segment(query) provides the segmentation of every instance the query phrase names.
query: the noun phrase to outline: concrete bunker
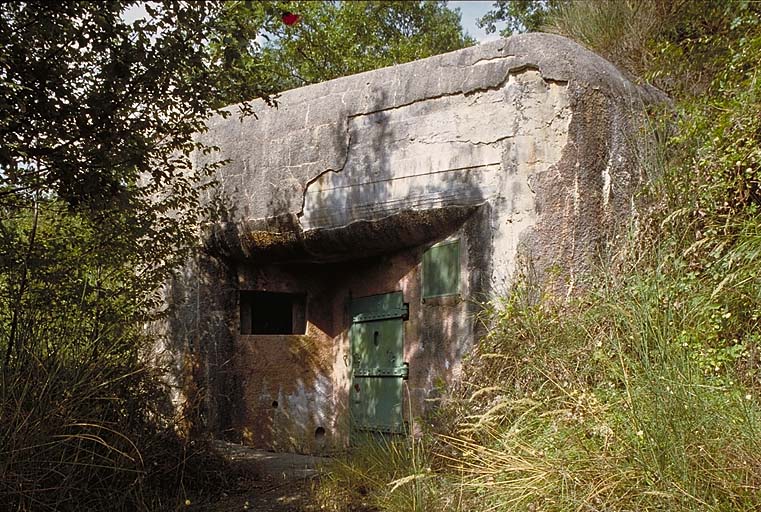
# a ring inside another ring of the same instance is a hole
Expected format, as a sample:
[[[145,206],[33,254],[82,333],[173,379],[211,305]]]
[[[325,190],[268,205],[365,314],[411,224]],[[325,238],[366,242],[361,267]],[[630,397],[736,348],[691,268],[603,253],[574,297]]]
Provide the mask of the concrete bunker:
[[[185,372],[179,383],[187,389],[189,380],[203,390],[202,425],[215,435],[274,450],[318,453],[344,449],[358,432],[406,433],[413,418],[429,415],[447,386],[458,378],[462,360],[480,334],[475,318],[479,301],[508,292],[522,261],[560,297],[571,293],[599,250],[610,242],[615,226],[632,214],[632,194],[641,181],[636,162],[636,137],[641,112],[651,93],[630,83],[614,66],[565,38],[543,34],[526,34],[419,61],[284,92],[276,109],[258,108],[258,119],[213,118],[201,140],[218,148],[229,163],[217,172],[218,184],[205,199],[222,205],[223,220],[210,227],[204,248],[167,289],[171,313],[165,327],[168,346],[180,362],[191,354],[193,372]],[[221,156],[195,155],[197,165]]]

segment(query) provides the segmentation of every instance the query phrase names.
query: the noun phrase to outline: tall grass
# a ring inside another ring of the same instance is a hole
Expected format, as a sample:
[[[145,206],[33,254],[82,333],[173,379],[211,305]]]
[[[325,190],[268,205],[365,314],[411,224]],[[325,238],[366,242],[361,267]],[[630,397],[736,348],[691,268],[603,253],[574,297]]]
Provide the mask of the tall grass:
[[[187,498],[208,493],[215,494],[224,481],[221,464],[203,452],[201,445],[180,438],[174,430],[162,405],[166,403],[166,392],[158,371],[143,365],[114,360],[114,354],[107,351],[101,357],[75,362],[62,357],[28,358],[20,371],[0,371],[0,510],[19,511],[116,510],[173,510]]]
[[[492,312],[493,330],[481,348],[472,398],[474,413],[463,422],[461,435],[447,438],[458,454],[451,458],[456,469],[466,474],[471,505],[504,510],[747,510],[759,505],[761,497],[761,457],[759,450],[761,420],[758,394],[734,378],[736,361],[717,358],[701,340],[704,327],[702,310],[713,293],[710,285],[698,290],[683,287],[684,278],[656,273],[649,275],[632,275],[619,287],[599,291],[568,308],[522,305],[518,299]],[[487,380],[489,387],[478,386]]]
[[[449,510],[459,507],[458,494],[441,491],[451,483],[452,477],[441,470],[441,459],[435,456],[437,441],[430,433],[418,433],[407,435],[389,435],[367,432],[369,433],[354,433],[351,450],[334,458],[320,468],[320,475],[314,496],[321,509],[337,512],[381,511],[396,512],[427,512]],[[409,432],[418,431],[413,422]],[[408,418],[413,419],[411,408],[408,412]],[[405,388],[409,405],[409,389]]]
[[[378,434],[368,436],[345,454],[336,457],[321,467],[319,482],[316,488],[315,498],[321,509],[339,512],[374,510],[401,512],[421,512],[450,510],[454,501],[454,496],[441,493],[443,476],[437,472],[430,438],[400,437],[389,437]]]
[[[691,5],[673,23],[685,30],[686,41],[673,40],[662,19],[634,53],[643,56],[648,48],[661,48],[667,55],[710,55],[708,62],[672,62],[676,70],[686,66],[710,77],[701,87],[712,94],[709,99],[683,95],[668,118],[673,127],[641,164],[651,167],[653,181],[642,194],[637,230],[611,267],[603,265],[586,293],[567,304],[533,300],[538,294],[529,283],[520,283],[512,295],[486,313],[489,331],[471,365],[469,412],[461,421],[459,434],[446,438],[454,452],[447,455],[455,471],[466,474],[466,509],[523,510],[662,510],[695,511],[757,510],[761,503],[761,380],[758,368],[761,309],[761,178],[760,86],[753,65],[761,49],[758,7],[742,2],[704,3],[706,13],[724,13],[706,26],[699,40],[690,40],[703,15],[690,19]],[[627,42],[609,35],[632,30],[621,13],[635,6],[655,8],[658,2],[621,2],[606,2],[571,2],[556,13],[558,25],[595,48],[613,50]],[[648,66],[657,73],[657,59]],[[727,57],[718,67],[716,57]]]
[[[669,11],[678,9],[681,2],[661,2],[657,0],[600,0],[596,1],[569,2],[560,4],[549,14],[544,30],[565,35],[586,46],[597,51],[609,60],[631,70],[642,70],[648,66],[653,57],[649,45],[654,33],[660,31]]]
[[[515,288],[513,294],[484,313],[489,331],[466,368],[467,400],[458,402],[451,396],[447,424],[456,424],[456,430],[416,443],[410,439],[368,444],[326,468],[319,491],[331,510],[357,510],[358,502],[371,510],[498,510],[502,511],[639,510],[698,511],[756,510],[761,501],[761,406],[758,375],[755,369],[761,292],[754,270],[759,265],[757,238],[761,219],[747,219],[743,237],[718,262],[737,261],[731,294],[716,294],[717,282],[694,270],[693,252],[677,251],[669,233],[649,251],[639,252],[640,243],[629,248],[630,265],[626,274],[600,275],[595,287],[570,303],[535,300],[538,293],[528,282]]]
[[[585,1],[556,2],[549,10],[542,30],[567,36],[603,56],[621,68],[628,70],[635,79],[646,79],[663,90],[676,95],[705,93],[718,72],[725,66],[727,55],[727,43],[738,37],[732,19],[740,11],[747,8],[748,2],[732,0],[603,0]]]

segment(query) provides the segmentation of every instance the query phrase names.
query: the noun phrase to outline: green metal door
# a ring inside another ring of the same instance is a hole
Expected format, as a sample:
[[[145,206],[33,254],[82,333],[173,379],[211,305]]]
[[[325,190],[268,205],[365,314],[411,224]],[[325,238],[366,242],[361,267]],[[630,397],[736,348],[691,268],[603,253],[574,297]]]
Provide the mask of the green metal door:
[[[403,321],[409,316],[401,291],[387,294],[359,298],[352,301],[350,309],[352,318],[350,334],[352,354],[351,410],[352,430],[358,432],[404,433],[406,431],[402,413],[402,381],[408,377],[408,367],[403,361]]]

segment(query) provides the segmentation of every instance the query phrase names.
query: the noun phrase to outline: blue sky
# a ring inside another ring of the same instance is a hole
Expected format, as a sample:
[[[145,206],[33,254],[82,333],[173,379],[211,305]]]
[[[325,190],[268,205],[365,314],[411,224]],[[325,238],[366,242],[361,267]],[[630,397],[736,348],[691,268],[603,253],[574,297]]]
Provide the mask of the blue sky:
[[[460,8],[463,29],[478,41],[482,42],[497,39],[499,30],[503,27],[504,24],[497,24],[497,33],[488,35],[481,29],[476,26],[476,19],[481,17],[492,7],[493,1],[449,1],[447,5],[450,9]]]

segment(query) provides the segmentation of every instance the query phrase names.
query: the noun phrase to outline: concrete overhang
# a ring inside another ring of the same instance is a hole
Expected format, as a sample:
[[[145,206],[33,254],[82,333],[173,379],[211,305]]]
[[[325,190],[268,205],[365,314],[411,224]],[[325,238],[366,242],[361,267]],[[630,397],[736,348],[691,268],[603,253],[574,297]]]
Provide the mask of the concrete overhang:
[[[326,261],[346,259],[422,244],[454,230],[476,209],[485,205],[506,211],[504,221],[531,229],[557,198],[546,177],[557,172],[559,184],[588,160],[600,157],[600,146],[607,147],[605,158],[613,159],[601,175],[601,194],[612,194],[610,182],[615,179],[617,145],[624,129],[626,112],[641,111],[643,103],[662,100],[656,91],[635,85],[610,63],[566,38],[533,32],[398,66],[376,70],[284,92],[273,110],[260,101],[253,102],[257,116],[238,119],[236,106],[230,106],[231,117],[214,116],[199,140],[220,149],[220,154],[194,156],[197,167],[220,158],[230,161],[217,174],[218,183],[205,200],[221,202],[224,219],[209,230],[208,245],[212,251],[234,259],[272,261]],[[571,120],[580,115],[587,120],[574,127]],[[596,127],[588,120],[600,116]],[[588,99],[602,96],[603,102]]]

